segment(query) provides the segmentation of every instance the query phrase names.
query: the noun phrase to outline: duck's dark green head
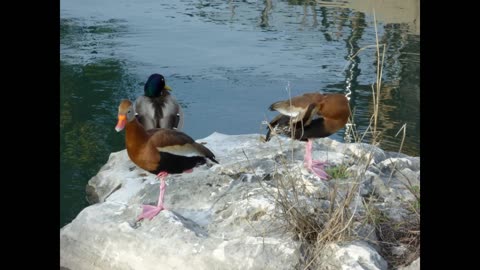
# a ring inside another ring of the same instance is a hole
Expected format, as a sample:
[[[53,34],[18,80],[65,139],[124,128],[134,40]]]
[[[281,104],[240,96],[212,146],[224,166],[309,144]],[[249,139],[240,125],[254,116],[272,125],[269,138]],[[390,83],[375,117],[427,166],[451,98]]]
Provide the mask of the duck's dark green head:
[[[168,86],[167,86],[165,82],[165,78],[160,74],[152,74],[150,76],[145,84],[144,89],[144,95],[148,97],[156,97],[160,95],[161,95],[162,91],[165,90],[170,90],[172,89]]]

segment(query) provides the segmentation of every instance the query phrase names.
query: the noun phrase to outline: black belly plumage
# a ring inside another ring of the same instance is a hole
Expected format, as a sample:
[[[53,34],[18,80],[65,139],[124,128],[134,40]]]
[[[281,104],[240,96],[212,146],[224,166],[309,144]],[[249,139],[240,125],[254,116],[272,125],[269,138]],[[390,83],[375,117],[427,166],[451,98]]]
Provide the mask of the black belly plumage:
[[[162,171],[166,172],[170,174],[178,174],[182,173],[187,170],[192,169],[197,166],[202,165],[206,163],[206,157],[197,156],[189,157],[172,154],[164,152],[160,152],[160,156],[161,160],[159,166],[155,171],[149,171],[155,175]]]
[[[297,122],[294,126],[295,130],[294,134],[294,138],[302,141],[306,141],[310,138],[321,138],[331,136],[332,132],[327,131],[324,124],[324,118],[319,118],[312,120],[310,124],[306,126],[302,126],[302,122]],[[291,136],[291,131],[289,122],[291,118],[287,116],[283,116],[274,124],[273,128],[276,128],[276,133],[288,136]],[[267,132],[266,141],[270,140],[271,135],[271,131],[267,126]]]

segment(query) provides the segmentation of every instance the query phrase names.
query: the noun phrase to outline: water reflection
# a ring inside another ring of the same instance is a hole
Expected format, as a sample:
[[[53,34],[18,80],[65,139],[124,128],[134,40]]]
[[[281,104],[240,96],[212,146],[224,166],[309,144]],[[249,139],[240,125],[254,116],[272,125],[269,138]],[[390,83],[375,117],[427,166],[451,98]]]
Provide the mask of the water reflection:
[[[349,37],[344,41],[346,41],[347,53],[345,60],[349,61],[349,64],[345,72],[345,91],[351,95],[352,100],[351,101],[354,108],[355,104],[356,97],[354,93],[353,93],[357,86],[358,85],[357,78],[360,75],[361,71],[358,66],[360,62],[360,57],[358,53],[360,49],[358,41],[362,39],[363,33],[366,26],[365,17],[364,13],[358,12],[353,12],[351,19],[351,29]]]
[[[234,4],[234,0],[229,0],[229,7],[231,14],[230,18],[230,22],[233,22],[233,20],[235,16],[235,8],[238,7]]]
[[[353,12],[351,19],[351,31],[349,36],[346,40],[347,54],[345,58],[349,63],[345,71],[345,80],[344,87],[346,95],[350,98],[350,104],[353,114],[353,119],[355,119],[357,104],[363,103],[364,99],[358,99],[355,91],[358,84],[357,79],[361,72],[359,68],[360,58],[358,53],[360,49],[358,42],[362,38],[364,30],[366,26],[365,15],[360,12]],[[355,122],[346,124],[345,132],[343,136],[346,142],[352,142],[360,140],[356,132],[356,127]]]
[[[271,11],[272,7],[272,1],[270,0],[264,0],[265,7],[262,11],[260,18],[261,18],[260,27],[265,28],[267,28],[269,25],[268,20],[269,12]]]

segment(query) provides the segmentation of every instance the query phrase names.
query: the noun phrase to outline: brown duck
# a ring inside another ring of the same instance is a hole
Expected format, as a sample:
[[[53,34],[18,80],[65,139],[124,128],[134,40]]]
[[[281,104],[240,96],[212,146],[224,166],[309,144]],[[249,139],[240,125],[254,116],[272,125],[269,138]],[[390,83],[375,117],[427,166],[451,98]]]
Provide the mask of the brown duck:
[[[118,121],[115,128],[117,132],[126,128],[126,134],[125,139],[127,152],[130,159],[139,167],[157,176],[161,181],[159,198],[157,206],[144,205],[142,214],[138,217],[138,221],[145,218],[151,219],[164,209],[164,196],[166,188],[165,179],[168,174],[179,174],[185,172],[191,172],[193,168],[206,163],[207,158],[216,163],[215,156],[209,149],[202,145],[197,143],[185,133],[170,129],[159,128],[147,130],[141,125],[135,115],[134,108],[132,102],[128,100],[122,100],[118,109]]]
[[[289,100],[281,101],[273,103],[269,108],[272,111],[277,111],[280,113],[270,122],[266,136],[266,141],[270,141],[272,130],[276,133],[291,136],[296,139],[302,141],[307,141],[305,155],[305,166],[322,179],[327,179],[328,175],[324,170],[325,162],[317,161],[313,161],[311,156],[312,142],[312,138],[320,138],[329,136],[345,126],[350,115],[349,102],[345,95],[341,94],[306,93],[300,96],[293,97]]]

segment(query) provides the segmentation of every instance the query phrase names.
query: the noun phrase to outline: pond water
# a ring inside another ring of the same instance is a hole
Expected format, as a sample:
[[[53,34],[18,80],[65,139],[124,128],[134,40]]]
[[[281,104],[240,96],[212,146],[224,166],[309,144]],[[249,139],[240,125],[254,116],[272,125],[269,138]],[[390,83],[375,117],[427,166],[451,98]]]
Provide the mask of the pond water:
[[[242,1],[156,0],[60,0],[60,6],[60,61],[60,135],[61,161],[60,228],[68,223],[88,204],[85,199],[85,185],[108,159],[110,153],[124,149],[124,132],[118,134],[114,129],[119,101],[124,98],[134,99],[143,92],[143,84],[151,73],[162,73],[185,111],[185,132],[195,139],[206,137],[215,131],[228,134],[265,133],[263,122],[276,115],[266,109],[271,103],[288,98],[288,88],[292,96],[313,91],[348,93],[354,114],[354,128],[361,134],[366,131],[373,111],[372,85],[376,80],[377,59],[375,50],[376,36],[373,9],[375,13],[379,43],[386,44],[378,118],[378,128],[382,133],[381,147],[390,151],[399,151],[403,133],[396,135],[404,124],[407,129],[401,152],[419,157],[420,127],[419,103],[420,89],[420,24],[418,0],[348,1],[316,1],[246,0]],[[345,141],[345,128],[330,137],[339,141]],[[364,141],[369,142],[368,133]]]

